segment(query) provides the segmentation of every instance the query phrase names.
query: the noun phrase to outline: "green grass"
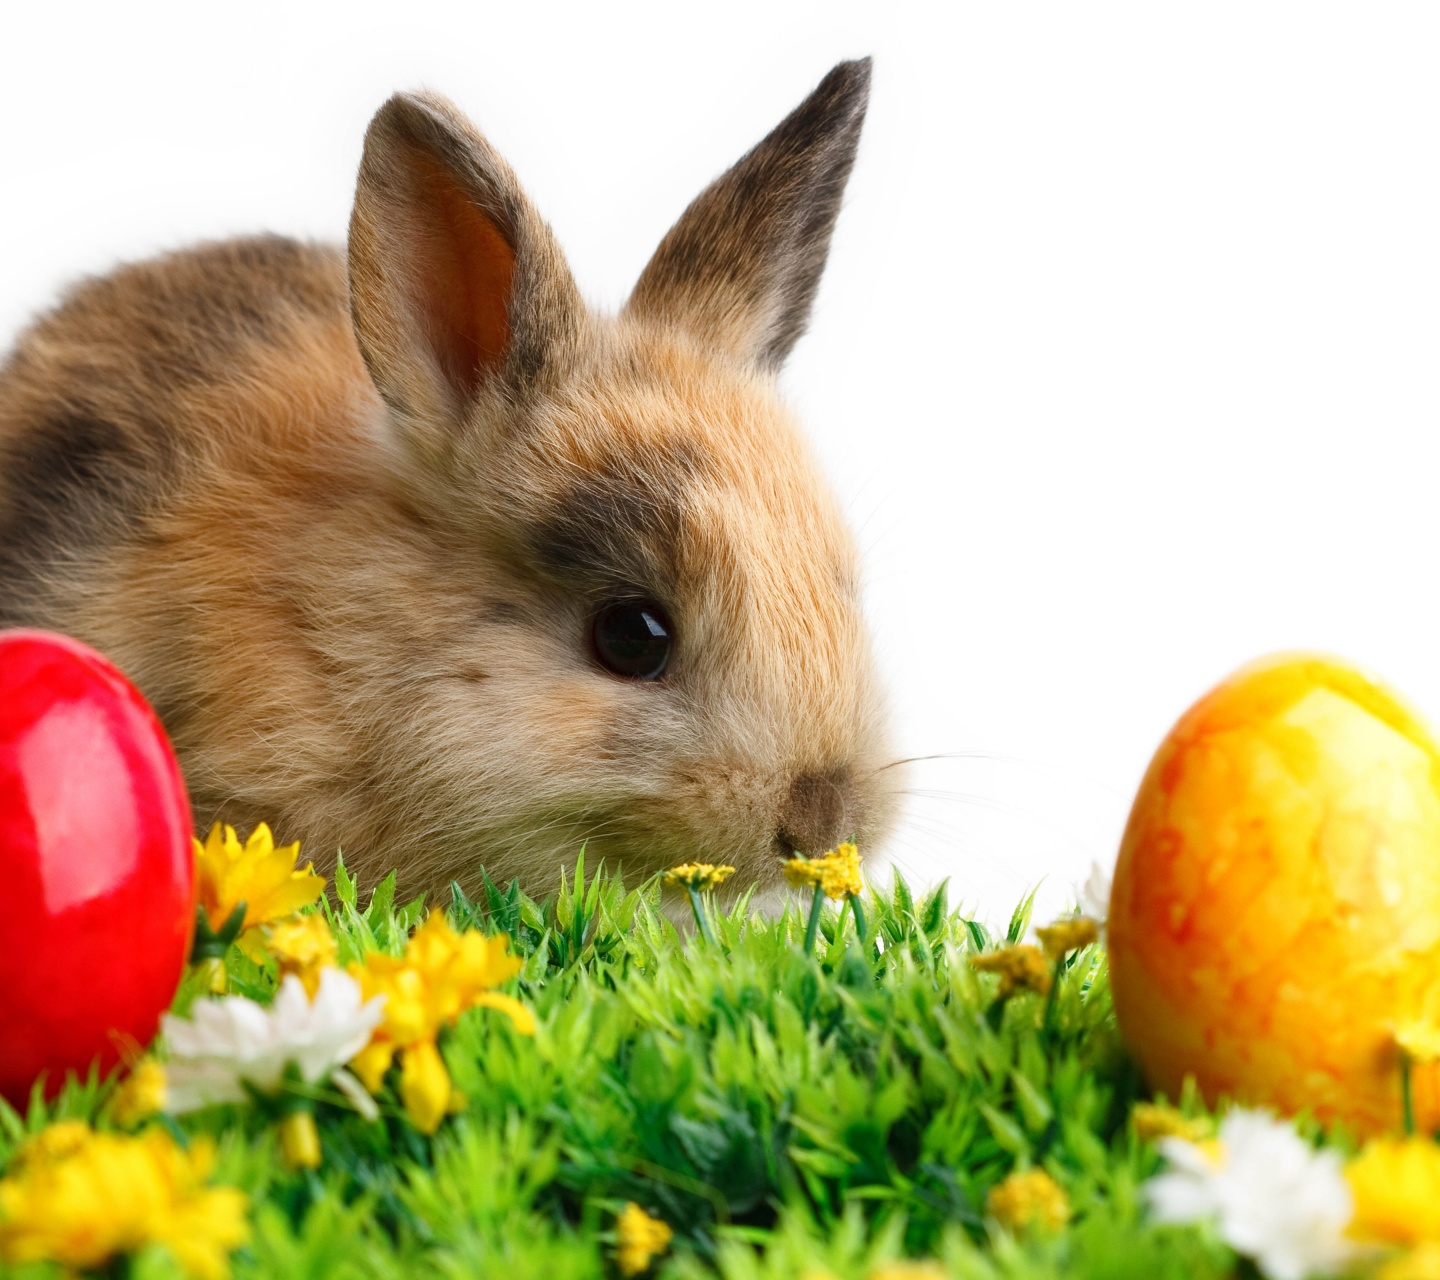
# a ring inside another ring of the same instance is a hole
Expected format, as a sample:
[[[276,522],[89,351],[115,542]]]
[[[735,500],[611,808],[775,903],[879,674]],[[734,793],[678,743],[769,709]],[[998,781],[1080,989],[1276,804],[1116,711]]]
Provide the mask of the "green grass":
[[[1047,1017],[1043,998],[1025,993],[997,1005],[994,977],[972,971],[966,956],[993,943],[984,926],[947,907],[945,888],[915,899],[903,881],[863,902],[870,938],[858,941],[853,914],[826,909],[813,956],[802,949],[808,904],[768,919],[740,904],[714,912],[715,945],[680,933],[660,910],[656,885],[630,891],[604,871],[586,880],[584,863],[543,903],[486,881],[474,900],[458,893],[448,910],[455,926],[507,932],[525,964],[515,992],[537,1011],[539,1033],[525,1038],[493,1011],[471,1010],[441,1043],[448,1066],[468,1105],[429,1139],[414,1132],[392,1097],[376,1123],[323,1101],[316,1110],[326,1159],[318,1173],[287,1173],[259,1108],[221,1107],[178,1122],[183,1132],[217,1134],[221,1151],[216,1176],[251,1195],[253,1239],[233,1260],[237,1277],[542,1277],[546,1280],[614,1276],[613,1219],[632,1199],[674,1227],[675,1244],[650,1273],[675,1280],[797,1280],[808,1276],[860,1280],[891,1259],[938,1259],[953,1278],[1097,1277],[1105,1280],[1221,1277],[1234,1273],[1235,1256],[1203,1231],[1147,1226],[1138,1189],[1159,1158],[1132,1134],[1127,1117],[1140,1088],[1117,1036],[1101,947],[1071,957]],[[1014,1169],[1045,1168],[1069,1194],[1074,1216],[1063,1232],[1013,1237],[984,1217],[985,1192]],[[341,868],[327,906],[346,961],[373,949],[399,951],[424,908],[395,905],[392,876],[360,910],[354,884]],[[51,1106],[35,1101],[26,1117],[0,1110],[0,1159],[52,1117],[97,1115],[109,1086],[94,1080],[70,1084]],[[275,976],[231,950],[232,989],[266,999]],[[178,1275],[167,1254],[154,1247],[133,1260],[133,1276]],[[1028,904],[1010,923],[1012,939],[1026,931]],[[14,1275],[55,1274],[39,1265]]]

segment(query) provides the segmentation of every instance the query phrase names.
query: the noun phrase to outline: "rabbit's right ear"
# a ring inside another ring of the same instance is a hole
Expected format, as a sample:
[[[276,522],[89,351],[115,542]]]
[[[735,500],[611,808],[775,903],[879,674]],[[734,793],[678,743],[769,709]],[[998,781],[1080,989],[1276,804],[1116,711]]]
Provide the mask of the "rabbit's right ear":
[[[822,273],[844,188],[853,164],[868,100],[871,64],[869,58],[838,64],[806,99],[760,143],[700,195],[667,234],[638,281],[626,311],[679,326],[745,362],[773,370],[781,364],[805,328]]]
[[[507,164],[447,101],[429,94],[397,94],[378,111],[367,131],[350,228],[348,255],[352,318],[361,352],[374,382],[407,434],[432,448],[445,448],[445,436],[459,429],[473,400],[488,382],[501,378],[513,392],[542,380],[573,340],[584,312],[576,287],[552,234],[532,207]]]

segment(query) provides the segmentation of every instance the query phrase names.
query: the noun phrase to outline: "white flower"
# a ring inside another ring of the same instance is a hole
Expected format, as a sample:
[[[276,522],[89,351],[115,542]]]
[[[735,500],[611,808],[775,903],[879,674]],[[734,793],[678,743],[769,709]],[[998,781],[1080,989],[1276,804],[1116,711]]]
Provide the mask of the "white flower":
[[[1315,1150],[1288,1124],[1261,1112],[1236,1108],[1221,1123],[1217,1142],[1198,1145],[1179,1138],[1165,1138],[1158,1145],[1171,1167],[1144,1186],[1153,1220],[1164,1223],[1189,1223],[1213,1219],[1224,1242],[1255,1261],[1262,1273],[1273,1280],[1302,1280],[1308,1276],[1333,1274],[1355,1256],[1343,1234],[1354,1209],[1337,1152]]]
[[[1084,884],[1078,887],[1077,896],[1081,914],[1095,920],[1103,929],[1109,915],[1113,872],[1107,870],[1097,861],[1092,861],[1090,873]]]
[[[188,1020],[166,1015],[161,1027],[171,1049],[167,1070],[170,1110],[179,1113],[217,1103],[245,1101],[248,1096],[242,1081],[263,1093],[273,1093],[280,1087],[286,1065],[292,1062],[305,1082],[313,1084],[329,1078],[364,1047],[382,1016],[383,995],[362,1004],[359,984],[344,972],[332,966],[322,970],[313,1003],[296,975],[287,975],[269,1008],[240,996],[198,1002]]]

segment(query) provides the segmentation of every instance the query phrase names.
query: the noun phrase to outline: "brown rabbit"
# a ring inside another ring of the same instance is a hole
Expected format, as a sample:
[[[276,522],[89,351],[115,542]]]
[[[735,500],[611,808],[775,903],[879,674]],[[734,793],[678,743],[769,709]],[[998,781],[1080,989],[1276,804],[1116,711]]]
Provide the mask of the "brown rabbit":
[[[151,699],[176,743],[200,828],[220,817],[245,829],[262,819],[321,858],[343,844],[348,863],[369,878],[395,865],[414,889],[467,880],[477,866],[540,887],[582,846],[636,875],[689,859],[734,863],[738,882],[773,884],[791,849],[816,853],[853,834],[866,848],[888,827],[894,799],[849,536],[772,379],[807,322],[866,108],[869,62],[841,63],[776,130],[696,199],[663,241],[618,317],[587,311],[555,240],[504,162],[448,102],[428,94],[396,95],[379,110],[366,136],[347,251],[272,237],[205,245],[85,282],[25,333],[0,374],[0,623],[61,629],[106,651]]]

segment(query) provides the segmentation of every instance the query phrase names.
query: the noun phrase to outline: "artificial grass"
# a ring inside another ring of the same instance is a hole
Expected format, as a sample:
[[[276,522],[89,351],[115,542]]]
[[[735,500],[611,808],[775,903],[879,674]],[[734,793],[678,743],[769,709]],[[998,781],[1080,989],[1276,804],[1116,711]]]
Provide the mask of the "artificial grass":
[[[935,1259],[941,1274],[959,1278],[1217,1278],[1235,1273],[1236,1256],[1205,1230],[1148,1225],[1139,1188],[1160,1162],[1128,1121],[1141,1087],[1116,1034],[1102,947],[1089,947],[1064,962],[1051,1002],[1030,992],[997,1001],[995,976],[973,971],[967,957],[1001,940],[947,905],[945,886],[918,900],[898,876],[889,893],[864,895],[865,942],[850,911],[824,910],[814,955],[803,949],[809,905],[770,918],[750,911],[748,899],[712,913],[714,941],[680,932],[661,911],[656,882],[632,891],[603,870],[587,879],[584,859],[544,903],[484,878],[474,899],[457,890],[447,910],[455,927],[507,932],[524,964],[515,991],[538,1015],[539,1031],[528,1038],[491,1010],[470,1010],[441,1042],[464,1106],[428,1138],[412,1128],[392,1095],[375,1123],[323,1100],[315,1108],[325,1159],[318,1172],[287,1172],[262,1105],[228,1106],[158,1123],[218,1138],[216,1178],[250,1195],[252,1240],[233,1257],[236,1277],[314,1278],[498,1276],[560,1280],[615,1276],[614,1219],[630,1200],[671,1224],[675,1243],[648,1273],[673,1280],[866,1280],[900,1259]],[[343,865],[324,908],[339,940],[341,965],[375,949],[398,953],[425,911],[422,902],[395,905],[393,875],[361,907]],[[1014,1169],[1044,1168],[1067,1192],[1073,1213],[1065,1229],[1009,1232],[984,1215],[986,1192]],[[0,1104],[0,1161],[8,1162],[22,1137],[58,1117],[100,1117],[110,1084],[72,1081],[50,1105],[36,1097],[24,1118]],[[268,1000],[276,974],[231,948],[230,990]],[[181,1274],[165,1250],[151,1246],[126,1265],[145,1280]],[[1012,942],[1028,929],[1028,902],[1010,920]],[[25,1278],[60,1274],[39,1263],[9,1272]],[[197,974],[176,1001],[182,1008],[201,992]]]

